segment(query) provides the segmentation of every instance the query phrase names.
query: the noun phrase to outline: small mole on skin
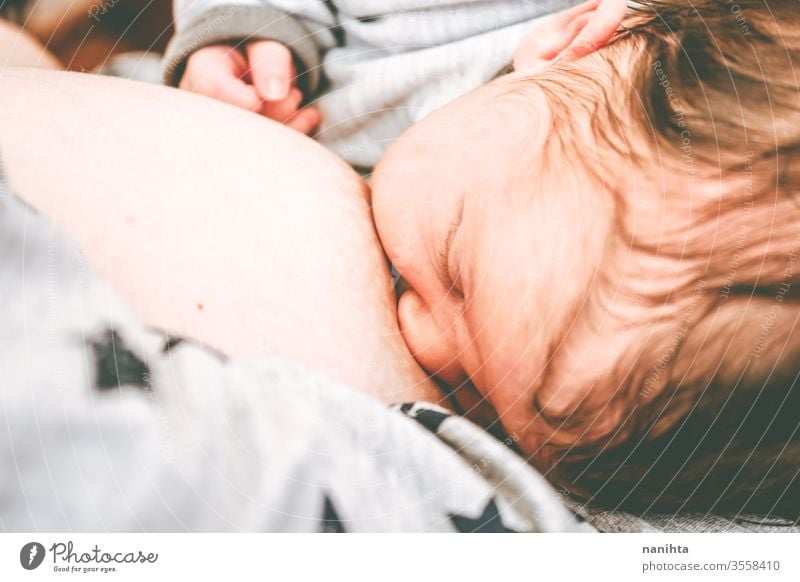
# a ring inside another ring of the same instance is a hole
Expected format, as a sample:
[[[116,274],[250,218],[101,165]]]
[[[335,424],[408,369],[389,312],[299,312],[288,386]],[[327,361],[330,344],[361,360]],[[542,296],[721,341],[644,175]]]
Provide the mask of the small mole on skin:
[[[202,303],[198,303],[197,305],[197,309],[202,311],[204,309],[204,305]]]

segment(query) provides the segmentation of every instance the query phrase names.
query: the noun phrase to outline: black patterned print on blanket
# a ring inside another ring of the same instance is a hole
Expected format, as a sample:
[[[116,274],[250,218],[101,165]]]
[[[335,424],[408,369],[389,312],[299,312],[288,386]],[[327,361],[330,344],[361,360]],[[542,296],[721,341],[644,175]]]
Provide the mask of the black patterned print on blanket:
[[[320,526],[320,533],[347,533],[338,514],[330,498],[326,495],[323,496],[324,501],[323,514]]]
[[[494,499],[490,498],[481,515],[476,518],[471,518],[460,515],[450,514],[450,518],[451,522],[457,531],[463,533],[519,533],[514,530],[507,527],[503,523],[499,509]]]
[[[166,354],[170,352],[174,348],[184,342],[183,338],[177,337],[173,337],[168,335],[165,340],[164,344],[162,348],[162,353]]]
[[[109,327],[98,337],[88,342],[94,353],[96,368],[95,386],[101,390],[108,390],[125,385],[139,387],[146,390],[150,389],[149,379],[150,373],[146,363],[130,350],[115,329]]]
[[[419,407],[414,403],[405,403],[400,405],[399,410],[404,414],[415,420],[421,425],[431,432],[435,434],[443,422],[451,416],[448,412]]]

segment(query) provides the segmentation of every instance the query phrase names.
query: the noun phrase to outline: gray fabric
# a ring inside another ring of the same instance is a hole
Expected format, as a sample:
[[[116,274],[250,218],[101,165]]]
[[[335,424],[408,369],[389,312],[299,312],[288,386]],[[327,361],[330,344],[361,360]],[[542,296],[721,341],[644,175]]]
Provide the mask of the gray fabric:
[[[442,105],[488,82],[510,64],[515,48],[536,19],[580,2],[576,0],[297,0],[174,0],[176,35],[165,61],[166,79],[175,85],[180,77],[180,63],[197,48],[222,40],[243,40],[266,37],[283,38],[305,63],[308,75],[316,74],[316,66],[309,60],[311,42],[320,58],[320,73],[326,80],[326,91],[311,96],[323,116],[317,139],[352,165],[372,168],[384,151],[405,129]]]
[[[784,518],[752,515],[737,515],[725,516],[710,514],[685,513],[669,514],[649,513],[639,516],[619,510],[614,511],[588,506],[579,501],[565,498],[565,504],[578,514],[583,516],[598,531],[608,533],[747,533],[800,533],[800,524]]]
[[[250,6],[221,4],[212,7],[200,17],[186,26],[181,28],[171,40],[164,56],[163,67],[164,83],[177,86],[183,73],[186,59],[198,49],[211,44],[260,40],[276,40],[288,46],[302,65],[298,72],[301,84],[311,92],[316,90],[319,79],[319,57],[317,47],[300,21],[279,10],[267,5]]]
[[[491,437],[482,429],[465,419],[454,415],[434,405],[427,403],[415,403],[397,407],[410,417],[419,419],[423,415],[438,415],[441,420],[435,427],[427,426],[436,436],[467,463],[475,474],[479,475],[487,482],[498,497],[509,503],[524,520],[517,531],[563,531],[563,524],[574,520],[584,525],[574,527],[576,531],[592,531],[581,515],[568,509],[546,480],[519,456],[508,447],[508,443],[503,443]]]

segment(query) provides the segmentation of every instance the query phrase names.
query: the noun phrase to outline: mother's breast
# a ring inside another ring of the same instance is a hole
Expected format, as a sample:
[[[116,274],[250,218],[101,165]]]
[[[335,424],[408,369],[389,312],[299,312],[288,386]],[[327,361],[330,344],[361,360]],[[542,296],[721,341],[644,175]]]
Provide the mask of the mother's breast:
[[[15,88],[0,99],[4,112],[3,146],[16,190],[76,240],[94,267],[119,291],[145,323],[207,344],[227,354],[247,359],[276,354],[328,374],[355,387],[394,401],[436,396],[399,336],[388,269],[372,223],[366,185],[345,163],[305,136],[258,116],[207,99],[169,89],[77,74],[4,73],[3,82]]]

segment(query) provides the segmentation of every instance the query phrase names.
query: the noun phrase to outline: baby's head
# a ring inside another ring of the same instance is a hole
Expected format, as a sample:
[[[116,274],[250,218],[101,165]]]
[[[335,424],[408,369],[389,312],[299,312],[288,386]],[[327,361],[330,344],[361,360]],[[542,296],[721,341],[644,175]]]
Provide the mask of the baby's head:
[[[381,241],[409,288],[399,298],[398,315],[405,341],[421,365],[447,383],[466,412],[487,420],[496,415],[509,435],[554,482],[598,503],[631,509],[758,511],[800,516],[800,387],[800,334],[792,333],[800,317],[800,151],[800,83],[791,63],[800,60],[800,34],[795,1],[644,0],[636,10],[627,9],[625,0],[604,0],[575,8],[531,33],[515,55],[515,71],[439,110],[398,139],[374,174],[373,209]]]

